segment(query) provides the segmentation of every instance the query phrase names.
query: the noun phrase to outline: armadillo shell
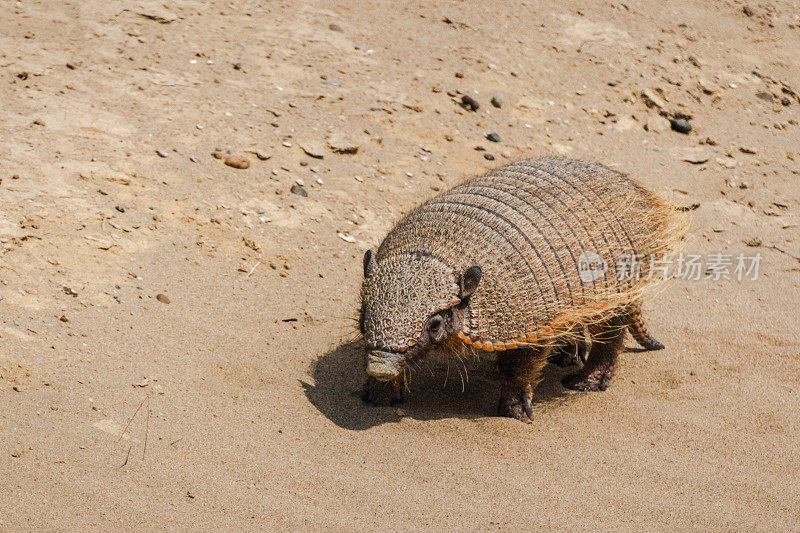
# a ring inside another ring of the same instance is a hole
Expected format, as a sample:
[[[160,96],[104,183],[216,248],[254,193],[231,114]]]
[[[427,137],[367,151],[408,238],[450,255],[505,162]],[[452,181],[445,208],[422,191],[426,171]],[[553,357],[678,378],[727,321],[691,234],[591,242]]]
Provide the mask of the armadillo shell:
[[[578,321],[587,321],[631,300],[652,280],[648,278],[653,257],[664,253],[683,235],[686,217],[626,176],[601,165],[560,158],[543,158],[519,161],[466,181],[426,202],[404,217],[387,236],[376,254],[379,261],[398,255],[421,252],[437,258],[458,274],[474,264],[481,267],[483,274],[477,290],[471,297],[463,330],[458,335],[462,340],[484,350],[499,350],[535,343]],[[585,270],[587,260],[597,261],[600,257],[606,264],[605,275],[592,280]],[[635,276],[624,276],[634,257]]]

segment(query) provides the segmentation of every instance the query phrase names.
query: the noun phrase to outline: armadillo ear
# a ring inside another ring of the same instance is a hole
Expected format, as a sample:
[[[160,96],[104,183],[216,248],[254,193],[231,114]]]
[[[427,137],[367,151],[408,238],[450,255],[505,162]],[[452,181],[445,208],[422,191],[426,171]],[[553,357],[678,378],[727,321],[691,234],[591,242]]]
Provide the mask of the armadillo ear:
[[[373,253],[371,250],[366,250],[363,261],[364,277],[366,278],[369,274],[374,266],[375,261]]]
[[[460,294],[459,296],[462,301],[468,298],[474,293],[477,288],[482,276],[482,269],[478,266],[471,266],[464,271],[459,280]]]

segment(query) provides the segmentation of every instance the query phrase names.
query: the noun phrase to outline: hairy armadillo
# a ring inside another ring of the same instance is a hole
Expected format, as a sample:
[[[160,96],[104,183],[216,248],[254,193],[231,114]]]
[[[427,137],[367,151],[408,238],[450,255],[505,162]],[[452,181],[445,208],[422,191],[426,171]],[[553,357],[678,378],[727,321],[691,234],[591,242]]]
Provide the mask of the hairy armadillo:
[[[401,399],[407,365],[436,346],[469,345],[479,350],[496,352],[500,378],[499,414],[520,419],[524,413],[532,417],[532,393],[553,347],[581,340],[586,330],[592,343],[584,368],[563,380],[566,387],[581,390],[604,390],[613,374],[626,329],[648,350],[664,347],[648,334],[639,314],[643,290],[654,285],[653,261],[683,238],[687,217],[629,178],[602,165],[557,157],[519,161],[466,181],[420,205],[397,223],[375,253],[365,253],[360,326],[366,343],[368,380],[364,400],[379,404]]]

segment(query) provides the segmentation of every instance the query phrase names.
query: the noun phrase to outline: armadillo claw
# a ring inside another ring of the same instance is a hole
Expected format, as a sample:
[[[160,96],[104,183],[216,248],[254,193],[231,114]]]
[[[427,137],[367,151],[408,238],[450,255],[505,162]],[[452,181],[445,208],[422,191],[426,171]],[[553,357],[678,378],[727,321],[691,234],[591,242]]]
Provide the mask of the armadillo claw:
[[[525,414],[529,420],[533,420],[533,409],[532,405],[533,387],[529,384],[521,386],[507,386],[501,389],[501,397],[499,402],[498,413],[500,415],[522,421]]]
[[[377,406],[385,406],[394,405],[403,401],[403,393],[404,381],[402,375],[397,379],[389,381],[380,381],[370,376],[365,383],[362,389],[362,401],[368,405]]]
[[[532,407],[531,400],[527,398],[523,401],[522,405],[524,410],[526,414],[530,420],[533,420],[533,409]]]

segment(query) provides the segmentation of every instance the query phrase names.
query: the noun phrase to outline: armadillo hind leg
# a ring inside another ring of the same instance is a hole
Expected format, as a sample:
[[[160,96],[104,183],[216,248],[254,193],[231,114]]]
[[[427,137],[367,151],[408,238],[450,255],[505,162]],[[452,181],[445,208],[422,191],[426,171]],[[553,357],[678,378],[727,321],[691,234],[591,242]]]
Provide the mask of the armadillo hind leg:
[[[565,368],[578,365],[578,362],[584,364],[591,348],[592,341],[585,326],[581,325],[577,328],[577,337],[570,337],[568,341],[561,345],[555,347],[548,361],[555,364],[560,367]]]
[[[577,372],[568,376],[562,380],[562,384],[567,388],[574,390],[589,391],[605,391],[614,374],[616,362],[619,354],[623,350],[625,333],[629,322],[627,313],[620,313],[603,322],[593,324],[588,327],[592,340],[591,350],[583,368]]]
[[[500,397],[498,409],[498,415],[522,420],[524,414],[530,419],[533,417],[532,399],[533,391],[540,380],[542,371],[547,361],[550,347],[533,348],[531,347],[497,352],[497,363],[499,372],[500,390]]]
[[[641,305],[640,301],[635,301],[629,304],[628,309],[629,318],[630,322],[628,328],[636,342],[647,350],[660,350],[666,348],[663,344],[650,335],[643,321]]]
[[[404,375],[402,373],[399,377],[393,380],[382,382],[369,375],[362,389],[362,400],[369,405],[378,406],[387,406],[396,404],[402,402],[405,383]]]

